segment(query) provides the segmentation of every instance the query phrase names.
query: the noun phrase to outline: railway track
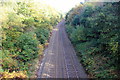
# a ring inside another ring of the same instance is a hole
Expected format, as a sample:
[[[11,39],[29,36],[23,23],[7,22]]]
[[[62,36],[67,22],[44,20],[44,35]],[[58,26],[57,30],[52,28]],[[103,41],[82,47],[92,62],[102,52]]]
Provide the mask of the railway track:
[[[76,54],[71,43],[66,34],[64,26],[65,22],[64,20],[60,22],[53,31],[52,34],[48,48],[46,49],[44,53],[45,53],[44,57],[41,64],[40,68],[38,72],[38,78],[69,78],[67,79],[71,78],[75,78],[79,80],[79,78],[87,78],[87,76],[83,68],[79,62],[77,58]]]

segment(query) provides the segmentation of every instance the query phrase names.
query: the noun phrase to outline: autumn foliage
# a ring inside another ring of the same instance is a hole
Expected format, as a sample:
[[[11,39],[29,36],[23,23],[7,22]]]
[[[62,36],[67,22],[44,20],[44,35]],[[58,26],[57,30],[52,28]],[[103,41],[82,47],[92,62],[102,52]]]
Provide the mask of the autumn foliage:
[[[1,46],[0,50],[1,49],[0,53],[2,56],[0,59],[2,62],[0,67],[0,71],[2,74],[4,79],[5,78],[9,78],[20,77],[24,78],[28,76],[30,77],[29,70],[29,68],[33,66],[32,63],[33,60],[37,58],[38,58],[38,56],[42,55],[43,49],[44,51],[44,46],[47,41],[49,37],[49,34],[54,26],[59,22],[61,18],[61,14],[57,11],[51,7],[43,3],[41,2],[43,1],[38,2],[34,2],[31,0],[19,0],[21,1],[14,0],[10,0],[8,1],[4,1],[0,2],[0,24],[1,22],[0,28],[2,36],[0,36],[2,38],[1,43],[2,43],[0,46]],[[27,74],[24,74],[20,71],[26,71]]]

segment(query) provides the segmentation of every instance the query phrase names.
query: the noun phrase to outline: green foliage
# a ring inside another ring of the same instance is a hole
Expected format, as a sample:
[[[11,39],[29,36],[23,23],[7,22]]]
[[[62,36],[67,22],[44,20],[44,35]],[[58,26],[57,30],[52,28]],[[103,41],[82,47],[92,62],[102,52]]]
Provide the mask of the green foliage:
[[[84,8],[83,4],[80,4],[78,5],[74,8],[73,8],[67,13],[65,17],[66,21],[67,24],[72,23],[72,25],[79,25],[79,19],[80,21],[79,17],[79,13],[80,15],[82,11],[83,13],[83,6]]]
[[[30,72],[29,69],[29,68],[31,65],[32,61],[36,58],[38,58],[41,53],[42,55],[43,47],[43,46],[48,39],[49,33],[52,29],[53,27],[51,26],[55,26],[60,20],[62,18],[60,13],[51,7],[45,4],[41,1],[40,3],[33,2],[30,0],[26,0],[16,1],[11,0],[7,1],[3,1],[1,4],[0,2],[0,19],[1,23],[0,26],[0,30],[2,30],[1,35],[2,33],[2,47],[2,57],[3,61],[2,66],[2,70],[0,65],[0,70],[9,72],[20,71],[27,71],[28,74]],[[32,66],[34,66],[33,64]]]
[[[72,24],[75,25],[80,25],[79,20],[79,15],[76,15],[73,19]]]
[[[41,28],[36,30],[36,35],[38,39],[41,43],[42,44],[43,44],[48,40],[49,34],[50,31],[47,29]]]
[[[119,50],[119,40],[120,38],[118,36],[120,32],[119,29],[120,28],[119,23],[119,19],[118,8],[120,8],[119,5],[120,4],[119,2],[117,3],[104,3],[104,6],[96,6],[89,4],[83,4],[87,7],[84,8],[84,11],[78,14],[74,15],[75,16],[69,14],[74,12],[70,12],[66,19],[67,22],[70,16],[73,16],[73,18],[73,20],[69,22],[70,23],[66,26],[66,30],[68,33],[69,37],[74,45],[77,52],[78,57],[79,57],[81,62],[82,62],[90,76],[90,77],[105,78],[118,78],[118,70],[119,72],[118,63],[118,58],[120,55],[118,54]],[[74,11],[73,9],[72,11]]]
[[[70,37],[75,44],[76,41],[76,44],[80,42],[86,42],[85,31],[84,27],[82,26],[76,26],[75,30],[74,28],[73,30],[70,36]]]
[[[36,34],[30,33],[24,33],[26,34],[22,34],[18,39],[16,44],[17,48],[21,51],[16,53],[18,54],[16,55],[20,55],[16,58],[20,58],[18,59],[25,61],[23,62],[30,61],[32,59],[36,58],[38,55],[38,50],[37,46],[38,48],[38,43],[39,43],[35,37],[33,36]]]
[[[28,28],[29,27],[30,27],[34,25],[34,18],[30,17],[26,18],[25,18],[23,22],[23,24],[26,24]]]
[[[2,62],[3,60],[2,65],[4,67],[1,67],[5,70],[11,70],[9,71],[13,70],[12,71],[17,69],[18,68],[18,64],[16,60],[12,59],[11,54],[8,50],[2,50],[2,54],[1,52],[2,56]]]
[[[87,7],[85,8],[83,16],[86,17],[88,17],[92,15],[94,11],[94,9],[92,5],[87,5]]]

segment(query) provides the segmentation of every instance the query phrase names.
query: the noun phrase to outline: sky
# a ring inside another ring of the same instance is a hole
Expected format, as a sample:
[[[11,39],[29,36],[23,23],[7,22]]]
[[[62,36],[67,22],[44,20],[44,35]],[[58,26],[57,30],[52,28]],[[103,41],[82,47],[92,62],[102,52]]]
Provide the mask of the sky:
[[[68,12],[70,9],[81,2],[84,2],[84,0],[43,0],[45,3],[51,6],[59,11],[63,12],[64,13]],[[40,0],[36,0],[34,1],[38,1]]]
[[[66,12],[67,12],[73,7],[77,4],[81,3],[79,2],[84,2],[84,0],[45,0],[46,3],[50,5],[56,9],[65,13]]]
[[[68,12],[70,9],[81,2],[88,1],[95,2],[96,1],[103,2],[107,2],[105,1],[110,2],[116,2],[120,1],[120,0],[44,0],[45,2],[53,7],[58,10],[64,13]]]

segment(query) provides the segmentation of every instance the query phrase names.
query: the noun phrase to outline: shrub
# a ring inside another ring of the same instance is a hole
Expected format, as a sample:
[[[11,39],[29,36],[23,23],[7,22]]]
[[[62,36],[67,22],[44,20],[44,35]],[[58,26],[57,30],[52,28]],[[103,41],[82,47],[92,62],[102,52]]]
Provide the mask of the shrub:
[[[15,61],[12,57],[14,56],[7,50],[2,50],[2,54],[1,52],[2,56],[2,67],[4,71],[9,70],[11,72],[17,70],[18,70],[18,64],[16,59]]]
[[[79,15],[77,15],[73,18],[72,23],[72,24],[76,26],[76,25],[80,25],[80,22]]]
[[[17,58],[20,58],[18,59],[25,61],[23,62],[30,61],[32,59],[36,58],[38,54],[38,46],[39,42],[38,41],[34,36],[36,34],[32,33],[29,32],[29,33],[22,34],[17,40],[17,41],[16,45],[19,51],[19,52],[16,53],[18,54]]]
[[[37,32],[35,32],[37,37],[41,44],[43,44],[47,41],[49,37],[49,33],[50,31],[46,28],[40,28],[35,31]]]
[[[82,26],[76,26],[76,28],[74,28],[70,36],[70,37],[73,43],[74,42],[75,43],[76,41],[76,44],[80,42],[86,42],[85,31],[84,27]]]

